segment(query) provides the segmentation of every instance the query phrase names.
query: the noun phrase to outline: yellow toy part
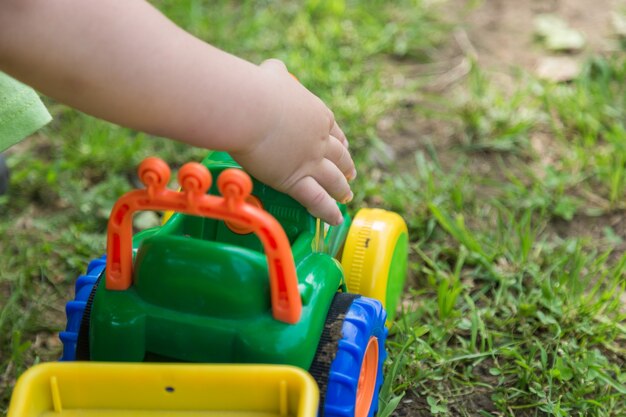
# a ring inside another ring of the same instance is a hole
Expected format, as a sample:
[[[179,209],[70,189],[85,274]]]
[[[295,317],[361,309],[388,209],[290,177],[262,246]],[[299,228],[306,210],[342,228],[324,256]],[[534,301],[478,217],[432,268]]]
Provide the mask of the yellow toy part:
[[[170,210],[166,211],[165,211],[162,218],[162,225],[165,225],[175,212]]]
[[[392,320],[403,288],[407,273],[408,243],[408,230],[405,222],[398,214],[380,209],[371,209],[367,208],[358,211],[349,230],[343,250],[341,262],[345,273],[347,287],[350,292],[377,299],[382,302],[388,314],[388,323]]]
[[[281,417],[313,417],[317,416],[319,395],[317,386],[311,375],[298,368],[288,366],[272,365],[157,364],[78,362],[58,362],[36,365],[21,376],[14,389],[7,417],[27,417],[44,416],[67,417],[80,416],[115,417],[178,416]]]
[[[162,221],[161,224],[164,225],[168,222],[171,217],[175,214],[175,211],[171,210],[168,210],[163,213]],[[183,187],[179,187],[177,191],[181,191]]]

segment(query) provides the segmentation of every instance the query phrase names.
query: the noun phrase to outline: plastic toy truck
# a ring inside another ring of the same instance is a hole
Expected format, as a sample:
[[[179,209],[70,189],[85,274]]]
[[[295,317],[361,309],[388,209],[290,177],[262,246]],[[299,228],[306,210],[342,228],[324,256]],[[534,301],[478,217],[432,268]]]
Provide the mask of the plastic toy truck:
[[[86,274],[77,280],[75,299],[67,304],[67,328],[60,336],[64,346],[63,361],[82,360],[113,362],[185,362],[223,364],[284,364],[308,370],[321,390],[319,416],[373,417],[378,405],[377,396],[383,379],[382,366],[385,358],[386,310],[393,314],[406,276],[408,236],[405,222],[395,213],[373,209],[361,209],[352,221],[343,205],[344,222],[338,227],[323,227],[298,202],[251,178],[225,153],[212,153],[200,163],[188,163],[179,170],[178,181],[183,191],[168,190],[170,171],[164,162],[152,157],[140,164],[139,175],[146,188],[129,192],[118,200],[112,211],[108,226],[107,255],[90,263]],[[175,212],[163,225],[133,235],[132,215],[144,209]]]

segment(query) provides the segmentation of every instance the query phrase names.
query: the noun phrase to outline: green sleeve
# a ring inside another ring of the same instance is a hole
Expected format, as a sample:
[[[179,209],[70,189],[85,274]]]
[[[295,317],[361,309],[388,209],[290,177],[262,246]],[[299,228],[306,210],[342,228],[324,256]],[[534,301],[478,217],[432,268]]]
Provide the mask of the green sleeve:
[[[0,152],[15,144],[27,136],[33,133],[50,121],[51,117],[35,91],[5,74],[0,71]]]

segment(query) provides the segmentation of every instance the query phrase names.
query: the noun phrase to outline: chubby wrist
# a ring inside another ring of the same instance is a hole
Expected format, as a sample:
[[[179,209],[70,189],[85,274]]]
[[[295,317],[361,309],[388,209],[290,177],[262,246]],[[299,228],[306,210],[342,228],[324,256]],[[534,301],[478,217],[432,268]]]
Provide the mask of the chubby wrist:
[[[233,153],[247,153],[259,146],[278,129],[284,116],[284,75],[260,66],[256,67],[251,73],[251,77],[246,81],[247,89],[242,88],[238,95],[241,100],[241,110],[238,115],[237,130],[229,140],[230,149],[226,149]]]

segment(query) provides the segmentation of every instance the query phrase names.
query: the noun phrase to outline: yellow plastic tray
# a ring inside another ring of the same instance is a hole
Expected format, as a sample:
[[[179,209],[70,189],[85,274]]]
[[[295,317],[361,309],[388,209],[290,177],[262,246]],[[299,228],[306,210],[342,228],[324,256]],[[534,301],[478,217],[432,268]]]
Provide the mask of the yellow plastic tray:
[[[48,363],[35,366],[21,376],[14,389],[7,417],[61,416],[66,417],[80,416],[115,417],[171,416],[286,417],[316,417],[319,395],[317,385],[311,376],[303,370],[289,366],[257,365],[153,364],[129,364],[86,362],[69,363]]]

